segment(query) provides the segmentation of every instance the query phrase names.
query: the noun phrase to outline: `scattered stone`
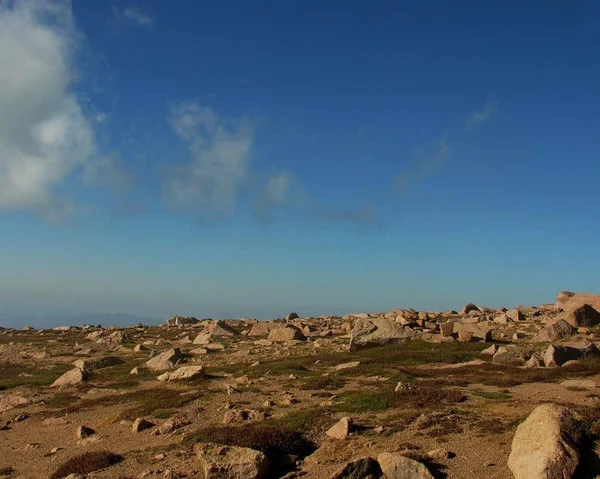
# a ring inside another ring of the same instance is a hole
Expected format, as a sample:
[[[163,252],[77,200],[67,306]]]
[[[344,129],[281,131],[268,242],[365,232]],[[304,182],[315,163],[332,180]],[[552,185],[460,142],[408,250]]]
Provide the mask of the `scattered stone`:
[[[269,333],[268,340],[275,342],[284,342],[288,341],[297,340],[303,341],[306,340],[306,337],[302,331],[294,326],[288,325],[284,327],[279,327],[274,329]]]
[[[173,348],[157,355],[153,357],[145,363],[146,367],[153,371],[160,371],[172,369],[176,366],[177,362],[183,359],[183,355],[179,348]]]
[[[114,356],[104,356],[100,357],[91,359],[79,359],[73,362],[73,365],[83,370],[92,371],[125,363],[122,360]]]
[[[76,437],[81,440],[93,435],[96,431],[93,429],[89,427],[82,425],[80,425],[77,429],[76,433]]]
[[[326,431],[326,435],[331,438],[338,439],[346,439],[353,429],[353,423],[352,419],[348,417],[344,417],[337,423],[328,430]]]
[[[355,361],[346,363],[340,364],[339,364],[333,368],[337,371],[354,368],[358,367],[361,364],[360,361]]]
[[[174,371],[169,371],[162,374],[157,377],[157,380],[165,382],[169,381],[182,380],[194,379],[206,376],[205,375],[205,370],[204,366],[184,366],[179,368]]]
[[[54,382],[50,387],[58,387],[69,386],[79,384],[87,380],[89,376],[88,372],[77,367],[65,373],[57,379]]]
[[[493,356],[498,352],[498,346],[495,344],[493,344],[493,345],[481,351],[481,354]]]
[[[143,418],[138,418],[133,422],[132,429],[132,433],[138,433],[147,429],[154,427],[154,423],[151,422]]]
[[[439,461],[447,460],[456,457],[456,455],[452,452],[442,448],[438,448],[428,452],[427,455],[433,459]]]
[[[10,394],[5,395],[0,395],[0,413],[14,408],[19,406],[23,406],[30,403],[28,399],[18,395]]]
[[[370,318],[368,319],[358,319],[355,324],[354,328],[352,329],[349,347],[351,351],[371,347],[378,346],[390,343],[405,342],[416,337],[416,332],[412,328],[404,327],[392,320],[384,318]]]
[[[526,319],[523,313],[518,309],[512,309],[514,310],[507,311],[505,314],[506,318],[511,321],[516,322],[523,321]]]

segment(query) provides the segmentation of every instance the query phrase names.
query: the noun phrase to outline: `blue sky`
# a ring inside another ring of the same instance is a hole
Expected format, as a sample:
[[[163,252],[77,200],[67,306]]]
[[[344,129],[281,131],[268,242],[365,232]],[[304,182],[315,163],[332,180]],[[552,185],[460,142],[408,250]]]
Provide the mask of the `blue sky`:
[[[93,313],[125,313],[158,320],[173,315],[275,318],[291,310],[312,314],[413,307],[417,309],[450,309],[472,302],[493,307],[552,302],[558,290],[600,291],[598,158],[600,151],[600,4],[592,1],[456,1],[392,2],[271,0],[206,2],[9,0],[0,3],[0,250],[0,324],[52,317],[77,318]]]

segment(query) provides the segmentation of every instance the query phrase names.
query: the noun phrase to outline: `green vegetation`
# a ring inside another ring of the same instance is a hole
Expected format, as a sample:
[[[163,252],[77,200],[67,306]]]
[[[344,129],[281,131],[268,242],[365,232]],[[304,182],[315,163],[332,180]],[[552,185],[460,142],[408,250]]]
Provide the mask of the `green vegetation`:
[[[501,392],[493,392],[477,390],[473,390],[471,393],[472,395],[488,399],[497,400],[507,400],[511,399],[511,395],[507,393]]]
[[[8,389],[20,386],[34,387],[49,386],[59,377],[68,370],[73,366],[60,364],[50,369],[46,369],[39,366],[37,367],[20,364],[10,363],[4,363],[0,365],[0,389]]]
[[[444,388],[442,385],[430,383],[423,387],[395,392],[393,388],[389,387],[377,390],[362,390],[350,391],[340,394],[341,403],[335,406],[336,411],[353,413],[386,411],[395,408],[406,408],[421,409],[455,404],[465,400],[465,396],[461,390]]]
[[[329,376],[319,376],[308,378],[298,385],[298,388],[302,390],[336,390],[341,388],[346,384],[346,379],[339,377],[336,375]]]

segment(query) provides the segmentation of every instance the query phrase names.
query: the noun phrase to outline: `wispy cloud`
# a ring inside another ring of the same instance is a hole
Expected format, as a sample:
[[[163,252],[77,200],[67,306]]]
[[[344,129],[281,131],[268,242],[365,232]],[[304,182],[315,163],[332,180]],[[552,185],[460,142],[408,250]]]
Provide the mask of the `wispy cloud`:
[[[374,204],[361,204],[356,207],[341,207],[324,203],[314,199],[292,173],[286,171],[282,171],[269,176],[262,194],[259,198],[256,205],[257,216],[261,222],[273,222],[278,215],[283,214],[314,222],[380,226],[380,219]]]
[[[465,128],[469,130],[490,120],[497,110],[498,104],[498,99],[488,99],[485,103],[483,107],[480,111],[475,111],[470,114],[466,120],[465,124]]]
[[[88,186],[111,188],[123,193],[127,192],[133,185],[135,177],[134,173],[126,167],[118,153],[113,153],[108,155],[97,157],[94,162],[89,162],[83,167],[82,177],[84,184]]]
[[[250,157],[254,142],[254,128],[250,121],[238,120],[228,120],[217,115],[211,108],[194,103],[184,103],[171,107],[168,121],[175,133],[188,144],[190,160],[183,165],[175,166],[170,165],[165,168],[163,178],[163,192],[165,200],[171,207],[204,215],[230,215],[234,213],[240,188],[244,185],[248,177]]]
[[[74,26],[69,2],[22,0],[0,4],[0,127],[0,211],[15,210],[37,212],[52,222],[64,219],[76,209],[70,198],[57,198],[54,193],[75,171],[91,159],[96,147],[92,125],[84,113],[77,96],[73,93],[72,82],[76,76],[73,70],[73,60],[80,38]]]
[[[446,131],[440,137],[436,139],[429,145],[425,147],[417,148],[415,152],[415,162],[411,170],[396,177],[396,186],[400,189],[405,189],[412,183],[423,179],[441,168],[447,161],[452,151],[452,147],[448,142],[448,132]]]
[[[137,26],[151,29],[154,25],[154,21],[153,17],[149,14],[141,10],[137,7],[133,7],[119,8],[113,5],[112,10],[115,17],[119,22],[129,23]]]

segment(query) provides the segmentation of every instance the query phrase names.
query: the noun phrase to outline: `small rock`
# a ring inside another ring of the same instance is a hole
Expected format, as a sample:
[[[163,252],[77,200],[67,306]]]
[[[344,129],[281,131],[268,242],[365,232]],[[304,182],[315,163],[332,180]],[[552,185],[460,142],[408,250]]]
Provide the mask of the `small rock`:
[[[142,431],[153,427],[154,425],[153,423],[143,418],[137,418],[134,422],[132,426],[132,433],[138,433]]]
[[[86,438],[92,435],[96,432],[95,430],[89,427],[82,425],[80,425],[77,429],[76,434],[77,438],[81,440]]]
[[[386,478],[393,479],[434,479],[434,478],[426,466],[421,463],[397,453],[389,453],[385,452],[378,455],[377,460]]]
[[[344,417],[327,431],[326,430],[326,435],[331,438],[338,439],[346,439],[352,431],[353,427],[353,423],[352,419],[348,417]]]

